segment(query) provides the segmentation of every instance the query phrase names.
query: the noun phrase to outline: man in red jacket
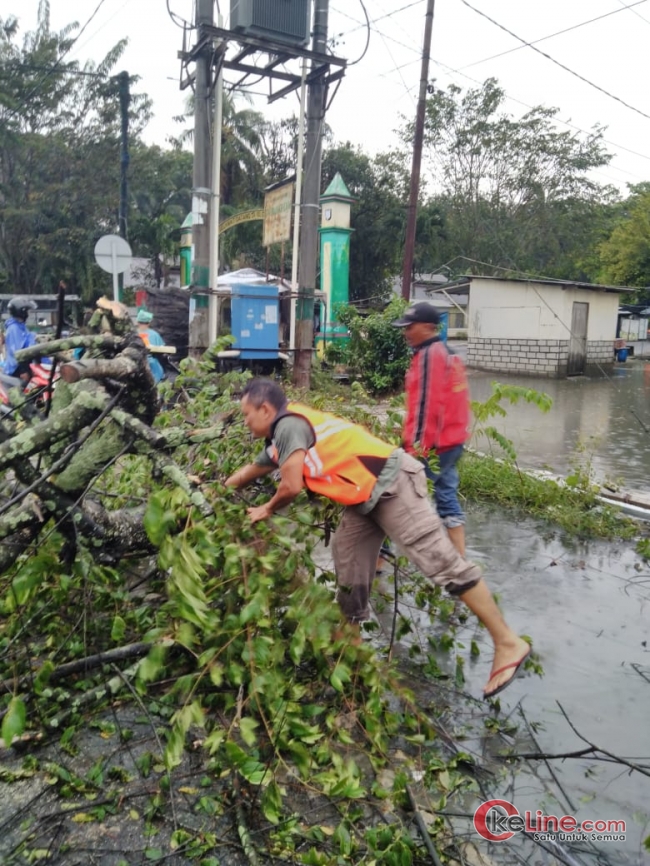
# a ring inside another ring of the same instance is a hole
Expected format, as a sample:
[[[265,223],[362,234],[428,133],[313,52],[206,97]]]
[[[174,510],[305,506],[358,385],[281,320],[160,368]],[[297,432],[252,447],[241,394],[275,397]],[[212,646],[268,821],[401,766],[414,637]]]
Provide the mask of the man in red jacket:
[[[405,381],[407,410],[403,432],[403,445],[405,450],[424,461],[427,477],[433,482],[436,508],[452,542],[461,555],[465,555],[465,516],[458,500],[459,477],[457,466],[467,440],[470,417],[469,394],[464,364],[460,358],[448,349],[438,333],[440,315],[436,308],[427,302],[420,302],[410,306],[399,319],[391,323],[396,327],[403,328],[406,340],[414,353]],[[429,458],[437,456],[437,468],[433,469],[429,466]]]

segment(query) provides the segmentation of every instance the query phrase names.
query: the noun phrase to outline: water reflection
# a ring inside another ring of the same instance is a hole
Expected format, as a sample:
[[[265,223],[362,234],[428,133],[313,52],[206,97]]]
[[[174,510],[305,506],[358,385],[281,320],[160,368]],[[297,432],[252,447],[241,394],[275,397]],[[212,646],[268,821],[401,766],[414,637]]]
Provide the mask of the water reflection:
[[[567,753],[586,747],[560,712],[560,704],[582,736],[613,754],[647,765],[650,758],[648,719],[650,712],[650,681],[650,648],[648,614],[650,607],[650,569],[637,570],[639,563],[630,543],[584,542],[540,535],[540,526],[532,520],[517,521],[486,506],[472,506],[468,518],[469,556],[483,562],[490,588],[499,594],[509,622],[517,631],[531,635],[545,671],[543,679],[531,675],[516,682],[500,697],[506,714],[521,701],[529,721],[542,724],[536,738],[546,753]],[[582,759],[551,762],[554,773],[574,804],[581,819],[621,816],[628,824],[627,842],[609,849],[610,862],[620,862],[616,855],[625,855],[631,863],[645,862],[641,840],[650,833],[648,778],[621,765]],[[476,663],[467,666],[468,685],[473,694],[480,690],[490,669],[490,647],[483,630],[472,630],[472,636],[486,648]],[[536,809],[548,794],[526,772],[517,782],[516,805],[521,809]],[[538,763],[530,767],[536,771],[545,769]],[[493,743],[491,748],[503,748],[503,743]],[[558,788],[549,782],[547,792]]]
[[[497,429],[513,441],[520,464],[537,468],[547,468],[566,475],[577,462],[590,461],[595,476],[599,481],[616,480],[627,488],[641,490],[646,488],[650,473],[650,363],[637,360],[615,368],[610,377],[595,379],[581,377],[558,380],[523,378],[472,371],[470,382],[472,399],[482,401],[490,397],[492,381],[523,385],[549,394],[553,399],[553,408],[545,415],[536,406],[527,404],[506,405],[507,415],[505,419],[495,418],[492,422]],[[473,443],[476,448],[486,451],[487,443],[484,437],[474,437]]]
[[[468,707],[452,696],[457,654],[432,650],[429,640],[445,628],[414,606],[413,599],[401,594],[399,612],[410,619],[413,629],[395,648],[397,658],[407,658],[409,645],[420,645],[422,659],[432,654],[441,672],[448,678],[449,689],[423,677],[415,689],[423,706],[444,707],[449,700],[453,708],[446,719],[449,729],[463,731],[459,747],[476,756],[480,764],[494,770],[489,796],[506,798],[521,811],[572,814],[579,820],[619,819],[627,822],[626,841],[600,845],[600,862],[615,866],[644,864],[643,839],[650,834],[649,778],[619,763],[586,756],[562,760],[521,762],[506,768],[500,756],[509,753],[567,754],[586,748],[584,738],[607,752],[647,768],[650,763],[650,639],[647,616],[650,609],[650,568],[641,566],[631,543],[586,542],[564,537],[553,527],[492,506],[471,504],[468,508],[468,556],[482,565],[491,590],[497,594],[508,621],[518,633],[529,635],[545,672],[542,678],[527,672],[500,695],[501,711],[496,713],[480,700],[468,717]],[[457,633],[457,653],[464,659],[465,693],[480,699],[491,669],[492,646],[487,634],[472,616]],[[392,630],[392,604],[383,610],[375,603],[375,614],[380,626],[379,645],[387,646]],[[495,720],[510,720],[519,727],[514,737],[493,732],[485,718],[494,716]],[[472,641],[482,650],[477,659],[470,652]],[[594,863],[590,856],[580,863]]]

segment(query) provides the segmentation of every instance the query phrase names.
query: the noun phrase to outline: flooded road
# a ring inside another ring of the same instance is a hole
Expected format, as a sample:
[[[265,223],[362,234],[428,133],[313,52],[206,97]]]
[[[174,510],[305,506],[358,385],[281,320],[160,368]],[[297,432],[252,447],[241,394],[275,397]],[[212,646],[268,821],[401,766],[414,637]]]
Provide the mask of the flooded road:
[[[528,673],[501,694],[502,713],[510,713],[519,701],[529,722],[538,725],[536,739],[543,753],[563,754],[586,748],[562,714],[560,705],[582,738],[613,754],[646,766],[650,765],[650,567],[639,568],[639,560],[629,543],[571,542],[549,533],[549,527],[530,520],[517,521],[486,506],[472,506],[468,516],[468,556],[482,564],[490,588],[499,595],[502,608],[514,630],[531,636],[544,669],[543,678]],[[650,778],[619,764],[591,760],[587,757],[551,761],[556,781],[541,762],[531,762],[529,769],[517,776],[515,788],[506,793],[519,810],[542,808],[554,815],[559,807],[581,819],[624,819],[627,824],[627,841],[604,846],[605,862],[638,864],[650,862],[650,852],[643,852],[642,840],[650,834]],[[490,671],[490,641],[473,622],[464,637],[466,646],[473,637],[485,651],[475,662],[466,662],[467,689],[478,696]],[[507,747],[499,739],[484,743],[487,751]],[[515,711],[512,719],[521,725],[522,720]],[[530,741],[521,751],[530,752]]]
[[[543,752],[563,755],[588,746],[570,727],[559,705],[583,738],[609,752],[647,766],[650,762],[650,571],[634,552],[634,543],[568,540],[546,525],[473,504],[468,513],[468,556],[482,563],[491,589],[499,594],[506,617],[517,631],[531,635],[545,671],[545,677],[527,676],[503,693],[501,700],[506,712],[520,702],[527,718],[542,725],[536,737]],[[577,465],[590,468],[593,480],[648,494],[650,475],[650,362],[639,359],[617,365],[608,377],[553,380],[470,372],[471,399],[483,401],[491,394],[491,381],[508,382],[547,392],[553,399],[553,408],[545,415],[532,405],[507,406],[507,419],[494,419],[494,425],[513,441],[520,465],[567,475]],[[627,841],[604,848],[605,862],[650,863],[650,852],[643,851],[642,840],[650,834],[650,778],[618,764],[584,758],[551,761],[556,780],[540,761],[519,777],[517,790],[508,792],[521,810],[560,805],[583,819],[622,818],[627,822]],[[477,694],[489,672],[489,648],[467,669],[468,684]],[[474,437],[473,446],[488,451],[485,438]],[[485,634],[478,629],[473,637],[486,645]]]
[[[588,748],[588,743],[635,764],[650,768],[650,568],[634,553],[634,542],[575,541],[548,524],[488,505],[468,504],[468,557],[482,565],[490,589],[497,594],[507,620],[518,633],[530,635],[544,670],[543,678],[528,673],[500,695],[501,712],[496,719],[510,718],[520,729],[512,736],[489,732],[471,744],[483,761],[507,750],[562,755]],[[492,381],[516,384],[548,393],[554,399],[551,411],[545,415],[533,404],[505,405],[507,416],[490,422],[513,441],[520,466],[549,470],[566,477],[576,465],[587,466],[596,482],[615,482],[626,490],[650,492],[650,362],[638,359],[615,367],[609,377],[550,380],[470,371],[471,398],[482,402],[490,396]],[[599,862],[613,865],[650,863],[650,852],[643,849],[643,840],[650,835],[650,777],[617,762],[580,757],[523,763],[492,792],[508,800],[521,811],[542,809],[545,814],[573,815],[580,820],[626,820],[626,842],[602,843]],[[465,664],[466,692],[480,699],[491,665],[491,641],[473,617],[458,635]],[[472,444],[477,450],[501,453],[484,438],[474,437]],[[436,626],[417,617],[418,630],[435,634]],[[511,862],[503,845],[497,848],[495,862]],[[472,639],[482,648],[476,661],[469,656]],[[453,679],[454,657],[447,659],[448,673]],[[593,853],[577,862],[594,863]],[[526,719],[536,732],[527,734]]]
[[[650,852],[643,849],[643,840],[650,835],[650,778],[600,754],[600,760],[587,756],[506,765],[498,756],[510,753],[564,755],[588,748],[588,743],[650,771],[650,568],[635,555],[633,542],[576,541],[560,534],[552,525],[484,504],[468,505],[467,557],[481,565],[491,591],[496,594],[508,623],[520,634],[529,635],[544,672],[542,677],[527,671],[499,696],[501,708],[498,713],[482,701],[482,691],[491,671],[492,653],[490,638],[472,615],[456,634],[456,649],[448,653],[434,653],[437,664],[453,684],[457,653],[464,660],[465,692],[477,701],[473,710],[460,703],[445,719],[457,738],[457,748],[474,755],[478,763],[494,770],[489,785],[490,795],[509,800],[522,814],[527,810],[585,820],[625,820],[627,840],[586,846],[584,859],[566,860],[572,864],[620,866],[650,865]],[[400,613],[410,618],[414,631],[395,647],[397,655],[406,658],[411,644],[418,643],[425,654],[431,651],[426,642],[440,634],[440,626],[414,607],[412,598],[400,598]],[[441,698],[435,682],[423,677],[415,691],[424,706],[455,701],[447,689]],[[384,649],[389,645],[392,628],[392,604],[376,606],[380,633],[374,640]],[[490,849],[493,863],[523,862],[504,844]],[[486,846],[469,823],[459,830],[486,852]],[[491,719],[516,725],[517,731],[497,732],[491,727]],[[393,595],[392,583],[383,576],[380,582],[389,600]],[[329,549],[323,552],[322,567],[332,568]],[[477,659],[470,656],[472,640],[482,650]],[[545,857],[528,862],[553,864],[563,861]],[[480,801],[473,800],[466,808],[474,810]],[[518,851],[527,860],[531,848]]]
[[[492,381],[522,385],[549,394],[553,400],[553,407],[545,415],[535,405],[521,404],[512,406],[504,403],[508,418],[494,418],[491,423],[513,441],[521,466],[547,469],[566,476],[577,463],[590,463],[595,479],[601,483],[614,481],[626,489],[646,491],[650,485],[650,362],[637,359],[616,366],[610,376],[596,379],[581,377],[557,380],[516,377],[477,371],[470,371],[471,399],[482,402],[490,396]],[[485,437],[475,436],[471,444],[480,451],[487,451],[489,446]]]

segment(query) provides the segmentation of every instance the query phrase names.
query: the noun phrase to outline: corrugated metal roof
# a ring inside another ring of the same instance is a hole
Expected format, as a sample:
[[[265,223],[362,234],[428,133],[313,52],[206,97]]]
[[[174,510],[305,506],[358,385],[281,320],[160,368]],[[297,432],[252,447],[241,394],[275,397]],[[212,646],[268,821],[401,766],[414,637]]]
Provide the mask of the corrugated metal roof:
[[[507,278],[478,275],[467,275],[458,278],[442,286],[425,290],[430,294],[440,288],[451,294],[466,291],[474,280],[481,280],[504,283],[521,284],[534,284],[548,286],[556,286],[561,289],[572,288],[577,288],[589,291],[600,291],[618,293],[622,294],[637,291],[636,288],[595,284],[569,280],[546,280],[538,278]]]

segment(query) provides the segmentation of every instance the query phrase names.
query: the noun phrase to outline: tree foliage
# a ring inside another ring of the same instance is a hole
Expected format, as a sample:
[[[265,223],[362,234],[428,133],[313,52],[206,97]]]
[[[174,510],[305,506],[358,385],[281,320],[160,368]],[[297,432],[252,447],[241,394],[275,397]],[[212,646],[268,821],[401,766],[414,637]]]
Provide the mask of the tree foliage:
[[[71,25],[59,32],[51,31],[48,2],[40,3],[38,26],[19,43],[17,27],[4,28],[5,37],[0,43],[0,278],[6,290],[27,292],[48,289],[64,277],[72,289],[88,289],[92,282],[92,250],[99,234],[115,228],[119,199],[120,153],[120,109],[118,83],[112,72],[127,43],[122,40],[100,61],[81,64],[65,59],[74,44],[77,25]],[[149,100],[134,93],[131,105],[131,130],[136,138],[149,117]]]
[[[408,177],[404,169],[404,162],[395,154],[384,154],[373,159],[348,142],[328,149],[324,155],[322,169],[322,189],[326,188],[338,171],[355,199],[352,210],[351,225],[354,231],[351,239],[350,256],[350,300],[386,297],[390,289],[390,279],[401,271],[401,259],[405,229],[405,206]]]
[[[409,365],[411,354],[401,329],[392,326],[392,322],[402,314],[406,304],[401,298],[394,298],[383,310],[361,315],[354,306],[339,307],[336,312],[337,320],[348,328],[350,336],[341,358],[368,391],[374,395],[390,393],[403,389],[404,377]]]
[[[152,262],[155,286],[160,286],[163,280],[165,262],[172,261],[178,254],[180,235],[179,230],[191,208],[192,156],[189,152],[180,148],[165,150],[156,146],[148,146],[137,142],[131,152],[128,238],[137,255],[146,257]]]
[[[636,294],[639,302],[650,301],[650,228],[650,184],[644,183],[631,188],[629,198],[620,206],[616,224],[607,238],[600,244],[598,251],[600,262],[600,278],[603,282],[636,287],[645,287],[647,291]]]
[[[586,250],[602,238],[602,206],[612,199],[612,190],[602,187],[589,176],[592,170],[607,164],[610,158],[603,146],[603,130],[596,126],[588,136],[559,130],[555,124],[557,109],[537,106],[518,119],[503,112],[505,93],[494,79],[489,79],[480,87],[463,92],[454,85],[436,92],[427,102],[426,115],[425,157],[433,179],[432,201],[436,203],[444,220],[445,243],[440,245],[441,264],[459,257],[469,263],[469,269],[503,274],[504,270],[575,279],[587,278],[582,262]],[[413,130],[409,125],[405,137],[409,140]]]

